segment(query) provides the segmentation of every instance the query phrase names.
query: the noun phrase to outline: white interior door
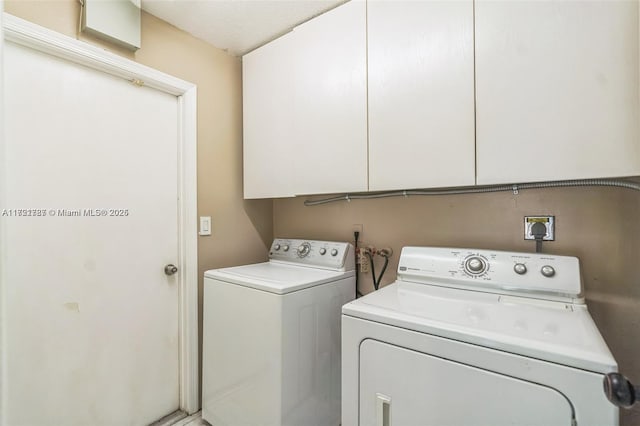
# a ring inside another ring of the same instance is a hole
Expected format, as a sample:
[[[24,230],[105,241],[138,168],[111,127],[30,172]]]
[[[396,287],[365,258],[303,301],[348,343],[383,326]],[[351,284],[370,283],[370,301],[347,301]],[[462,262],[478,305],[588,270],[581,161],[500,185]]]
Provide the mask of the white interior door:
[[[5,44],[4,83],[7,179],[6,188],[6,252],[3,355],[4,361],[2,424],[109,425],[146,424],[179,408],[179,357],[178,278],[164,275],[164,265],[178,261],[178,102],[176,97],[10,43]]]

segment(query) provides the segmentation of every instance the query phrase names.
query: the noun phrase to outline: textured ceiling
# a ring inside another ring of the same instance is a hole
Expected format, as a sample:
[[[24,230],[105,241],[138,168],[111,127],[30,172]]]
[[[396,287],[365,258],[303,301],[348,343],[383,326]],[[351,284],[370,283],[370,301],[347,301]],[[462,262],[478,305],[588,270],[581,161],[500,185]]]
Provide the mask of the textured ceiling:
[[[142,8],[149,13],[219,48],[227,50],[230,54],[240,56],[287,32],[297,25],[346,1],[344,0],[142,0]]]

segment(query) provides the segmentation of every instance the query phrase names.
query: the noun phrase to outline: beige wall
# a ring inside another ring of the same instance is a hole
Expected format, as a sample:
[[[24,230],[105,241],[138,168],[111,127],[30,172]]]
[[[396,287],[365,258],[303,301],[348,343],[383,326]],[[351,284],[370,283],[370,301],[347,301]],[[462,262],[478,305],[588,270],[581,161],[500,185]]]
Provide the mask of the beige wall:
[[[280,237],[339,240],[353,240],[352,224],[363,224],[363,232],[360,236],[362,243],[380,247],[391,246],[395,253],[383,280],[384,284],[394,281],[400,249],[406,245],[484,248],[521,251],[535,251],[535,243],[523,241],[523,217],[527,215],[550,214],[556,216],[556,241],[545,243],[542,250],[556,254],[578,256],[581,261],[589,309],[624,373],[640,384],[640,193],[629,190],[613,188],[567,188],[559,189],[521,191],[519,195],[504,193],[430,197],[417,197],[340,202],[312,207],[304,207],[303,198],[275,200],[274,205],[274,235]],[[372,291],[371,274],[360,274],[360,288],[363,293]],[[624,424],[640,425],[640,414],[623,412]]]
[[[213,217],[213,236],[199,238],[200,314],[202,310],[202,273],[208,269],[238,264],[265,261],[272,236],[272,201],[244,201],[242,197],[242,121],[241,66],[240,60],[150,15],[142,13],[142,48],[134,54],[90,37],[80,36],[82,40],[102,47],[151,67],[196,84],[198,89],[198,215]],[[75,38],[80,10],[78,0],[50,0],[46,1],[10,0],[5,2],[5,11],[38,24]]]

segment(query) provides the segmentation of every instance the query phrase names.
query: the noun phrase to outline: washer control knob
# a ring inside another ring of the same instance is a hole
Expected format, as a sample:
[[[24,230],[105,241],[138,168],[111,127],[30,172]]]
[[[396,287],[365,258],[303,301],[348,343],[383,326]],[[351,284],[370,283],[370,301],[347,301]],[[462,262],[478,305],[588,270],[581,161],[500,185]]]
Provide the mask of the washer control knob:
[[[326,249],[324,248],[320,248],[319,251],[320,255],[322,255],[326,254]]]
[[[516,263],[513,268],[516,273],[520,275],[524,275],[527,271],[527,268],[525,264],[521,263]]]
[[[541,273],[546,277],[553,277],[555,274],[555,270],[552,266],[548,265],[546,265],[541,268]]]
[[[283,251],[287,252],[289,249],[290,248],[289,245],[284,245],[283,247]]]
[[[480,257],[476,257],[474,256],[466,260],[465,265],[466,269],[471,273],[474,274],[478,274],[484,271],[486,267],[486,262],[482,259]]]
[[[275,243],[274,248],[276,251],[280,250],[281,247],[280,244],[276,244]]]
[[[297,253],[300,258],[302,258],[308,255],[311,249],[311,248],[310,244],[305,242],[306,243],[301,244],[297,249]]]
[[[337,257],[338,251],[337,249],[336,249],[332,249],[331,251],[331,255],[335,257],[336,255]]]

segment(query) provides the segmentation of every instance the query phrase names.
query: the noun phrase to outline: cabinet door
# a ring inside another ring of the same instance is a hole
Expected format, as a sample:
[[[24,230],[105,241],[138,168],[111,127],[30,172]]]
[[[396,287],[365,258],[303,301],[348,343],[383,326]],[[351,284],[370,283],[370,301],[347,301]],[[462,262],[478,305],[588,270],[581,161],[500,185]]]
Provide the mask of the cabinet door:
[[[295,194],[302,194],[359,191],[367,191],[367,132],[366,87],[366,4],[359,0],[354,0],[330,11],[296,28],[293,33],[301,48],[296,51],[295,75],[292,81],[296,93],[294,114],[295,132],[295,155],[297,170],[295,178]]]
[[[292,185],[295,173],[292,169],[293,133],[292,119],[294,90],[291,85],[293,56],[295,49],[295,40],[290,33],[248,54],[243,57],[243,147],[244,169],[244,198],[266,198],[294,196]]]
[[[498,1],[476,0],[477,160],[477,179],[479,184],[506,183],[581,178],[640,175],[638,1]]]
[[[374,190],[471,185],[475,184],[473,1],[370,1],[367,12],[368,32],[369,180],[370,190]]]

